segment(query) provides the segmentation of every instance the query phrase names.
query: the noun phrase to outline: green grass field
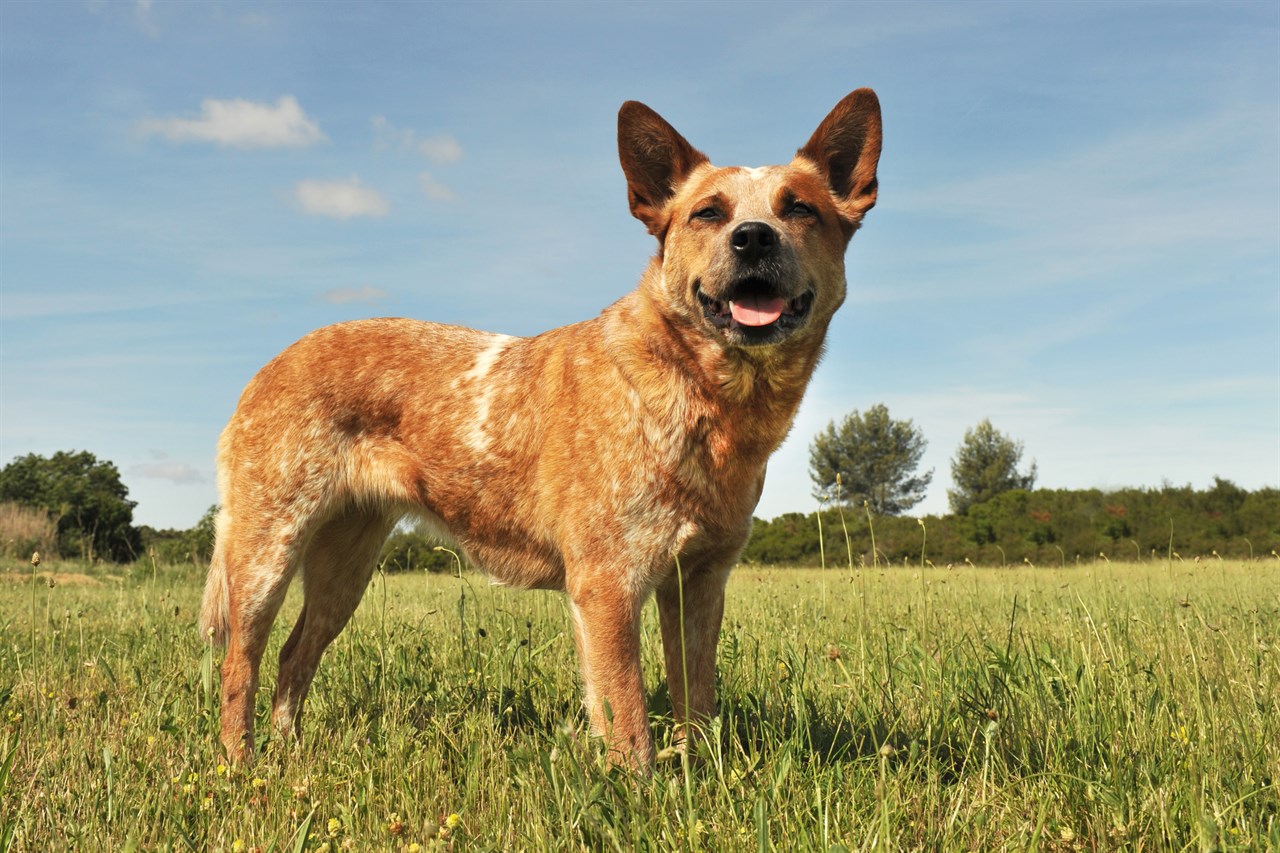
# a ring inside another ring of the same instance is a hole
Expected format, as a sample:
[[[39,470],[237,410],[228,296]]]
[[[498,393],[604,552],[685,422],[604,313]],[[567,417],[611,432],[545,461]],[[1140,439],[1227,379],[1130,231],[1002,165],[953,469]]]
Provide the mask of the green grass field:
[[[270,740],[263,719],[275,677],[274,656],[297,611],[296,588],[278,624],[258,701],[263,757],[249,770],[227,769],[216,746],[217,657],[200,642],[194,627],[201,581],[192,571],[133,566],[121,580],[95,575],[96,584],[23,579],[0,584],[0,851],[89,850],[971,850],[1280,850],[1280,562],[1101,564],[1062,569],[738,570],[733,579],[720,654],[720,713],[696,757],[664,756],[651,779],[603,768],[601,747],[585,733],[566,604],[559,595],[494,589],[478,576],[376,576],[356,619],[327,654],[310,697],[300,746]],[[646,612],[645,664],[659,748],[671,739],[655,612]]]

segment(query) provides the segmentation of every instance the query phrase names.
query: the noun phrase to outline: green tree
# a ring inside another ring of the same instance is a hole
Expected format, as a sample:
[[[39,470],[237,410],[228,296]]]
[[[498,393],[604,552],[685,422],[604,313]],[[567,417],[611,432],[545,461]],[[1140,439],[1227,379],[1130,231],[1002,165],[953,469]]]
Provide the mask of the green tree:
[[[379,559],[380,568],[388,573],[425,571],[431,573],[446,573],[455,571],[455,559],[451,551],[439,549],[440,539],[422,527],[418,526],[408,530],[396,529],[384,544]]]
[[[1023,452],[1023,445],[995,429],[987,418],[972,429],[967,430],[951,464],[952,478],[955,488],[947,491],[952,512],[962,515],[967,513],[971,507],[985,502],[1005,492],[1017,489],[1031,490],[1038,474],[1034,460],[1025,474],[1017,471]]]
[[[208,508],[196,524],[191,529],[156,529],[143,524],[138,528],[143,546],[148,555],[167,564],[182,564],[189,563],[199,566],[207,566],[211,558],[215,539],[216,519],[220,507],[215,504]]]
[[[128,499],[128,492],[115,465],[108,461],[99,461],[92,453],[59,451],[48,458],[35,454],[19,457],[0,470],[0,499],[47,512],[56,520],[60,552],[64,554],[79,554],[86,558],[101,557],[123,562],[136,558],[142,552],[139,531],[132,524],[135,502]]]
[[[909,420],[893,420],[884,404],[876,404],[863,414],[855,410],[837,425],[833,420],[825,430],[816,435],[810,447],[810,473],[816,488],[814,495],[821,500],[861,506],[864,500],[877,515],[899,515],[922,500],[932,477],[932,469],[920,476],[914,476],[927,445],[922,432]]]
[[[195,526],[184,532],[181,540],[186,557],[196,563],[207,563],[211,558],[213,550],[216,532],[216,520],[219,510],[219,505],[215,504],[207,509]]]

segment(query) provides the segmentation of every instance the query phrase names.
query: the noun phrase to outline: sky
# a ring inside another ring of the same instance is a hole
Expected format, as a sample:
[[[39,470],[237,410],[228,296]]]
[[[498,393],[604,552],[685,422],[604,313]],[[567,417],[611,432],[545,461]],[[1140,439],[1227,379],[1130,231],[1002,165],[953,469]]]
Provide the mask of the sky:
[[[629,98],[650,104],[718,165],[785,163],[843,95],[863,85],[878,91],[885,121],[879,200],[847,252],[849,297],[830,328],[827,351],[788,439],[773,459],[757,516],[814,510],[807,445],[831,421],[879,403],[922,430],[933,485],[915,513],[945,513],[951,460],[966,431],[985,418],[1023,445],[1043,488],[1208,487],[1217,475],[1250,489],[1280,484],[1280,4],[1227,2],[571,3],[31,2],[0,2],[0,465],[25,454],[85,449],[118,465],[141,525],[189,528],[215,500],[215,444],[245,384],[264,363],[311,328],[367,316],[408,316],[525,336],[591,317],[634,287],[656,243],[629,214],[616,146],[616,109]]]

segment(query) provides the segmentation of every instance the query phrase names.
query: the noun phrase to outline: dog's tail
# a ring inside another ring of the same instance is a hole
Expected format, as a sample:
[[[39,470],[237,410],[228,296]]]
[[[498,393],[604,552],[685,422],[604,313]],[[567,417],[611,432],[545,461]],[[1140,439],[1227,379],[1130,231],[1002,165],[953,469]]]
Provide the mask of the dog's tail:
[[[223,533],[227,519],[225,508],[219,511],[215,544],[204,591],[199,621],[199,629],[203,638],[214,645],[221,646],[226,644],[229,625],[229,613],[230,607],[225,546],[226,538]]]

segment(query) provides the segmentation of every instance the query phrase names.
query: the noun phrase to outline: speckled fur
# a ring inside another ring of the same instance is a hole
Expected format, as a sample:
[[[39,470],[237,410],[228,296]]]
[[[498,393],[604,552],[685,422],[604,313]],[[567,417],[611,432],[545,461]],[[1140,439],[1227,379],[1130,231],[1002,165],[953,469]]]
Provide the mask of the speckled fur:
[[[372,319],[322,328],[289,347],[252,379],[218,445],[222,507],[201,621],[202,632],[228,647],[222,669],[222,741],[233,759],[250,757],[260,660],[290,579],[302,574],[304,607],[283,649],[272,720],[281,733],[297,734],[305,698],[322,653],[347,623],[364,593],[379,549],[398,518],[416,514],[455,540],[472,562],[512,587],[563,589],[569,593],[590,721],[607,739],[611,760],[646,767],[653,759],[639,654],[640,609],[651,594],[657,594],[670,694],[681,729],[714,713],[715,660],[727,575],[746,540],[770,455],[785,437],[822,350],[829,319],[845,298],[843,252],[874,199],[881,119],[874,93],[858,89],[836,107],[788,166],[716,168],[652,110],[631,101],[619,113],[619,149],[632,211],[660,241],[637,289],[591,320],[524,339],[405,319]],[[735,228],[746,221],[767,224],[778,242],[769,267],[787,299],[808,293],[813,299],[800,327],[761,346],[734,341],[708,320],[696,292],[727,300],[736,280],[753,272],[729,244]]]

